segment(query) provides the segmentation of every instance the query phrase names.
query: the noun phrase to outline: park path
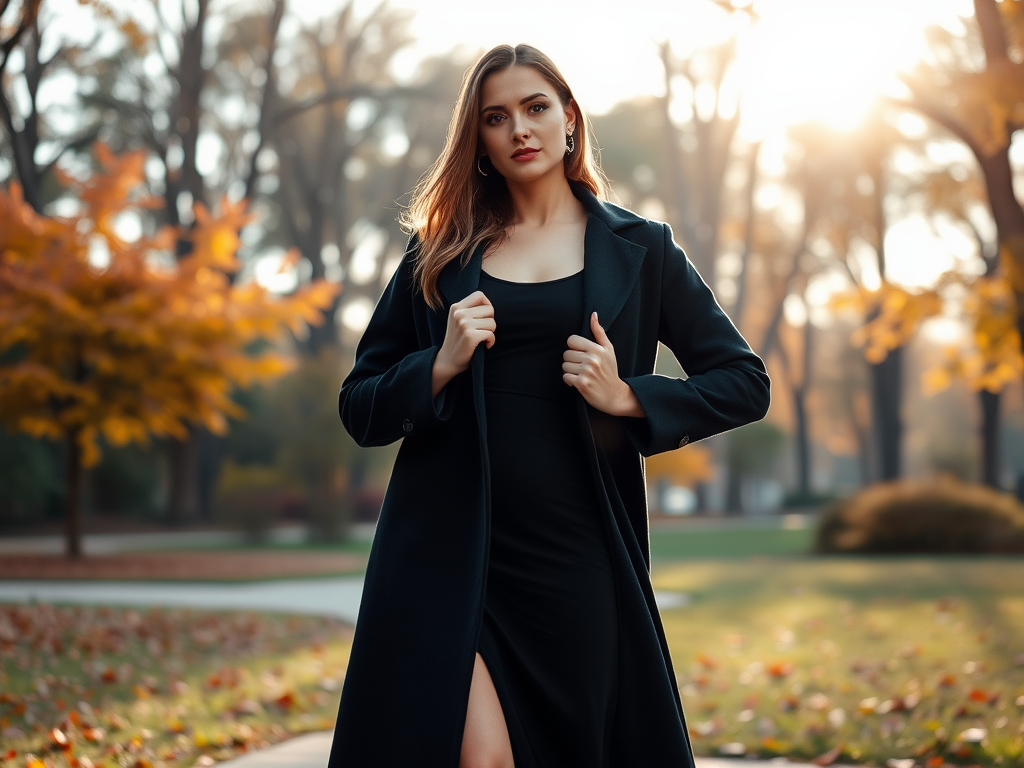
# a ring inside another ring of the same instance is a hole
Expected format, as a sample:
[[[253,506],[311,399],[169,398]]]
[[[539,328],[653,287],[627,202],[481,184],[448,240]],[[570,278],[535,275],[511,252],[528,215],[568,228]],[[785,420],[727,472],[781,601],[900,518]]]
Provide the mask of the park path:
[[[31,602],[88,604],[101,605],[183,607],[219,610],[248,610],[275,611],[332,616],[354,624],[357,617],[364,577],[358,575],[320,578],[298,578],[239,583],[152,582],[25,580],[0,581],[0,602]]]
[[[332,731],[323,731],[302,735],[260,751],[248,754],[217,764],[218,768],[326,768],[332,739]],[[812,764],[794,763],[784,758],[777,758],[766,761],[755,761],[731,758],[695,757],[696,768],[743,768],[747,766],[784,765],[790,768],[818,768]],[[832,768],[853,768],[833,763]]]
[[[205,547],[243,544],[246,540],[244,534],[237,531],[221,530],[193,530],[189,531],[162,531],[127,533],[85,533],[82,538],[83,552],[88,555],[97,555],[148,550],[193,547]],[[64,535],[35,535],[31,536],[10,536],[0,537],[0,553],[21,553],[62,554],[66,548]],[[267,536],[268,543],[293,544],[303,541],[306,536],[306,527],[290,524],[272,529]],[[368,534],[363,530],[367,526],[360,526],[354,535],[372,537],[372,525]]]
[[[100,605],[185,607],[220,610],[251,610],[288,612],[332,616],[355,625],[363,587],[363,575],[332,577],[294,578],[240,583],[178,582],[134,582],[87,580],[69,581],[47,580],[0,580],[0,602],[31,602],[87,604]],[[656,592],[656,598],[660,609],[683,607],[689,604],[689,595],[677,592]]]

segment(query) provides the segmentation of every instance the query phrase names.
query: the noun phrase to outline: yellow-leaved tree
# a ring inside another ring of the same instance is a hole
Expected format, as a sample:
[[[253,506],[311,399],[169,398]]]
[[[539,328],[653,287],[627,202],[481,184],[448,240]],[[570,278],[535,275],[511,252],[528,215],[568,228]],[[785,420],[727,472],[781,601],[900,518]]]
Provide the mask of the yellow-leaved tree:
[[[61,180],[80,203],[77,215],[49,218],[38,214],[24,200],[18,183],[0,193],[0,404],[0,421],[12,430],[67,443],[66,484],[67,555],[81,555],[80,502],[83,469],[99,461],[99,436],[112,445],[145,444],[153,437],[184,438],[190,425],[203,425],[219,435],[227,431],[227,418],[245,415],[232,400],[233,390],[277,377],[294,367],[290,359],[274,349],[251,353],[255,341],[279,342],[289,330],[300,333],[306,324],[320,325],[339,287],[320,279],[285,297],[272,295],[257,283],[232,284],[229,275],[241,268],[236,256],[241,228],[251,220],[244,202],[222,201],[216,215],[197,205],[193,228],[166,227],[130,242],[118,236],[114,223],[121,214],[155,203],[139,194],[143,179],[144,153],[116,156],[103,143],[94,147],[101,170],[84,180],[61,174]],[[180,237],[191,242],[190,254],[175,260],[174,245]]]

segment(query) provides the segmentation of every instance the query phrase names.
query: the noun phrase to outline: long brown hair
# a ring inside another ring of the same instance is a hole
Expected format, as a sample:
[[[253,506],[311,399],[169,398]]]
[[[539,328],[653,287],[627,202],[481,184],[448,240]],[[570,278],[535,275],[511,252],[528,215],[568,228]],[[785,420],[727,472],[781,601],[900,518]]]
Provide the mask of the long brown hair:
[[[560,71],[546,55],[532,46],[521,44],[516,46],[500,45],[485,53],[465,75],[450,123],[443,151],[414,189],[409,209],[402,214],[401,223],[408,233],[418,236],[419,246],[414,269],[414,281],[423,292],[426,303],[435,310],[443,305],[436,285],[442,269],[451,261],[461,256],[464,267],[477,245],[503,238],[513,217],[512,201],[504,178],[494,171],[483,177],[476,168],[479,145],[479,117],[482,84],[489,75],[518,65],[532,67],[553,86],[563,107],[573,106],[578,114],[573,135],[574,151],[563,159],[566,177],[583,184],[599,197],[608,198],[608,184],[588,139],[589,123]]]

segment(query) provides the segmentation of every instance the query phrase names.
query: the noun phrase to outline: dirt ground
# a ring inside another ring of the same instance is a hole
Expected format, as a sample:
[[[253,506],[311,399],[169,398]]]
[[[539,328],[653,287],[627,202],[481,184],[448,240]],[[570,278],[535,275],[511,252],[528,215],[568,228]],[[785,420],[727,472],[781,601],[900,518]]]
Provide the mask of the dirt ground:
[[[360,571],[365,567],[366,555],[353,553],[289,552],[199,550],[193,551],[123,553],[104,555],[87,555],[77,559],[69,559],[63,555],[0,553],[0,579],[80,579],[230,581],[300,576],[332,575]]]

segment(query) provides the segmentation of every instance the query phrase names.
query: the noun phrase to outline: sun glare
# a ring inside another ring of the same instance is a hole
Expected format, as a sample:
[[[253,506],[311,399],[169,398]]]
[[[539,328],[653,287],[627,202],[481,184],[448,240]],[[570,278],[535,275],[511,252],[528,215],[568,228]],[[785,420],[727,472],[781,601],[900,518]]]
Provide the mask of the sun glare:
[[[855,129],[877,95],[899,89],[898,72],[909,68],[926,54],[924,31],[927,24],[947,22],[960,13],[971,14],[970,3],[942,2],[817,0],[813,2],[790,1],[758,4],[760,19],[740,35],[737,60],[741,73],[743,100],[742,134],[753,139],[780,132],[786,126],[817,119],[839,129]]]

